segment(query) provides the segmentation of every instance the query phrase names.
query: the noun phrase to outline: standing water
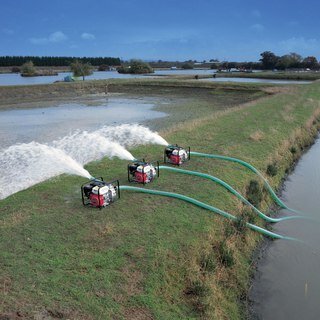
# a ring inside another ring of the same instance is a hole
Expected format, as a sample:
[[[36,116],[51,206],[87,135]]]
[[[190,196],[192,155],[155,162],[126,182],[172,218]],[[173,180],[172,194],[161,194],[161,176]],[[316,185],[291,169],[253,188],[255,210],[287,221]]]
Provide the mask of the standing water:
[[[77,130],[86,130],[90,131],[95,130],[103,126],[118,125],[122,123],[134,123],[166,116],[168,114],[154,110],[155,102],[162,103],[164,99],[129,99],[121,97],[111,97],[105,98],[97,97],[90,100],[86,103],[73,103],[61,104],[56,106],[43,108],[0,110],[0,148],[7,147],[16,143],[28,143],[32,141],[36,141],[42,143],[47,143],[69,134]]]
[[[275,232],[292,236],[302,240],[303,244],[290,241],[274,241],[270,243],[262,254],[257,266],[257,271],[250,294],[250,299],[253,303],[253,319],[275,320],[282,319],[298,320],[302,319],[315,320],[320,319],[320,276],[319,272],[320,260],[320,222],[312,222],[302,221],[289,221],[278,224],[273,228]],[[288,206],[299,210],[307,217],[320,221],[320,169],[319,165],[320,153],[320,140],[318,139],[311,149],[301,158],[294,171],[289,177],[284,186],[282,197]],[[286,210],[281,210],[280,215],[287,215]]]

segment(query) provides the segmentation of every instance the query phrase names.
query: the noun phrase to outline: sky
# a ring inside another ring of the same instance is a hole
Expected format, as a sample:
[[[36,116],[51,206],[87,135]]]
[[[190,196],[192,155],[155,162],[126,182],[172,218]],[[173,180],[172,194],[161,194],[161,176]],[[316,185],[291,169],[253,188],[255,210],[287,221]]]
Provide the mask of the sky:
[[[320,0],[299,1],[295,0],[181,0],[21,0],[1,0],[0,19],[0,56],[8,55],[64,56],[91,57],[104,56],[119,57],[124,60],[135,58],[146,60],[163,60],[176,61],[195,60],[200,61],[214,59],[222,61],[258,61],[262,52],[271,51],[280,56],[292,52],[298,53],[304,57],[312,55],[320,61]]]

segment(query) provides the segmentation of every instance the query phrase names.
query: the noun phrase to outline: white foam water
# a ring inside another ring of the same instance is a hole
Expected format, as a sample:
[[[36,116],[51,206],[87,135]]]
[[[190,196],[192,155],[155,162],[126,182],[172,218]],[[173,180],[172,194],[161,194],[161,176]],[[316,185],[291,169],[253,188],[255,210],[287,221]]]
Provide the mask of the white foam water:
[[[152,131],[148,128],[138,124],[124,124],[116,126],[105,126],[95,132],[101,135],[112,141],[117,141],[121,145],[127,147],[144,144],[157,144],[166,146],[170,144],[164,139],[156,132]]]
[[[35,142],[14,145],[2,151],[0,162],[0,200],[14,193],[27,188],[35,184],[62,173],[76,174],[90,179],[92,177],[88,171],[82,167],[89,162],[101,159],[106,156],[110,158],[116,157],[130,161],[134,160],[134,156],[122,146],[135,146],[135,145],[152,143],[166,146],[168,143],[159,135],[148,128],[137,124],[124,124],[117,126],[106,126],[93,132],[79,131],[54,141],[50,144],[42,144]]]
[[[121,159],[128,160],[134,160],[133,155],[118,143],[109,140],[103,136],[97,131],[92,133],[85,131],[78,131],[78,132],[55,141],[51,144],[56,148],[58,148],[64,151],[64,152],[83,165],[95,160],[98,160],[106,156],[110,158],[117,157]]]
[[[0,159],[0,199],[3,199],[12,194],[57,175],[64,173],[75,174],[91,179],[92,177],[89,172],[82,167],[83,166],[73,159],[61,150],[53,147],[35,142],[30,143],[14,145],[2,151]]]

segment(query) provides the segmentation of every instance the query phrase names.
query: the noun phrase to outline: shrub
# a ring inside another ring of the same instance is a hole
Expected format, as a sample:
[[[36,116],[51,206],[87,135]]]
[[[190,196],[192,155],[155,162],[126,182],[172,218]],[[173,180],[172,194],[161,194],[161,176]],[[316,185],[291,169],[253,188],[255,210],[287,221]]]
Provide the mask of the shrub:
[[[193,64],[189,63],[185,63],[181,65],[181,68],[184,69],[193,69],[194,68]]]
[[[98,71],[109,71],[110,69],[108,65],[101,65],[98,67]]]
[[[227,239],[228,238],[232,236],[237,233],[237,231],[233,222],[229,221],[226,221],[226,222],[224,230],[224,235]]]
[[[275,165],[277,164],[269,164],[267,167],[266,173],[270,176],[275,176],[277,174],[278,170],[277,166]]]
[[[251,180],[248,187],[247,188],[246,195],[249,202],[256,207],[259,208],[261,202],[263,198],[263,192],[261,187],[257,180]]]
[[[290,152],[293,154],[296,154],[298,150],[297,149],[295,146],[293,146],[290,148]]]
[[[36,71],[34,65],[32,61],[29,61],[25,63],[21,66],[21,75],[27,76],[31,76],[36,74]]]
[[[190,295],[194,295],[199,297],[203,297],[205,296],[209,293],[210,289],[205,283],[199,280],[196,280],[192,282],[187,290],[186,294]]]
[[[247,208],[243,210],[242,215],[245,218],[246,222],[253,224],[255,224],[257,220],[257,215],[251,208]]]
[[[128,65],[123,65],[119,68],[116,70],[120,73],[129,74],[137,74],[152,73],[154,72],[150,65],[147,63],[140,60],[131,60]]]
[[[241,216],[237,218],[238,219],[234,221],[235,230],[236,229],[238,233],[243,234],[247,229],[246,223],[247,221],[245,216],[243,215],[241,215]]]
[[[84,82],[85,79],[85,76],[91,75],[93,72],[93,68],[91,64],[89,63],[84,63],[80,61],[76,60],[70,64],[71,71],[73,72],[74,77],[82,77]]]
[[[232,251],[228,248],[225,242],[221,242],[218,248],[220,261],[222,265],[226,267],[230,267],[234,265],[235,262],[234,259]]]
[[[200,266],[202,271],[207,272],[214,272],[216,267],[216,257],[214,252],[209,253],[211,254],[206,255],[202,255],[202,256],[200,259]]]
[[[20,73],[21,71],[22,70],[18,67],[12,67],[11,70],[12,73]]]
[[[203,315],[207,312],[208,306],[206,297],[210,295],[210,291],[211,291],[210,287],[203,281],[199,280],[196,280],[191,282],[191,283],[186,290],[185,293],[187,295],[191,298],[191,302],[196,312],[197,312],[202,315]]]

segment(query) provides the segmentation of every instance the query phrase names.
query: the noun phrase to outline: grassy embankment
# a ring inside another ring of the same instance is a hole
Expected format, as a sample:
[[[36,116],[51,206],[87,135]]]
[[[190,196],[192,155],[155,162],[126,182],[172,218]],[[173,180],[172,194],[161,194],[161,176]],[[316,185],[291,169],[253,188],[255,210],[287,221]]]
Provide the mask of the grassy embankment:
[[[271,71],[264,71],[262,72],[254,72],[250,73],[240,72],[227,72],[217,73],[216,78],[220,77],[253,78],[267,79],[280,80],[299,80],[312,81],[320,79],[320,72],[291,72],[279,71],[275,72]]]
[[[80,197],[80,186],[85,180],[80,177],[63,175],[19,193],[0,202],[0,230],[0,314],[19,311],[22,318],[42,317],[81,319],[203,319],[242,319],[245,314],[243,303],[248,287],[252,253],[261,237],[254,232],[244,229],[240,223],[235,225],[209,212],[176,200],[125,192],[121,196],[121,200],[109,208],[100,211],[82,207]],[[223,111],[215,112],[203,119],[191,120],[162,133],[169,142],[192,146],[192,150],[229,155],[249,161],[263,171],[272,163],[277,174],[270,179],[274,186],[279,186],[285,173],[306,145],[313,141],[319,121],[319,107],[320,91],[319,84],[313,84]],[[146,187],[176,192],[190,196],[240,216],[248,215],[250,221],[263,225],[257,218],[221,187],[197,178],[162,172],[160,179]],[[249,182],[254,176],[244,169],[226,162],[194,158],[184,167],[218,176],[245,193]],[[87,165],[87,169],[95,176],[103,175],[106,179],[120,178],[122,184],[126,184],[126,161],[104,159]],[[134,156],[149,159],[161,159],[163,150],[162,146],[140,146],[130,150]],[[264,208],[269,200],[264,193],[264,198],[259,205]]]

